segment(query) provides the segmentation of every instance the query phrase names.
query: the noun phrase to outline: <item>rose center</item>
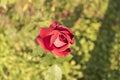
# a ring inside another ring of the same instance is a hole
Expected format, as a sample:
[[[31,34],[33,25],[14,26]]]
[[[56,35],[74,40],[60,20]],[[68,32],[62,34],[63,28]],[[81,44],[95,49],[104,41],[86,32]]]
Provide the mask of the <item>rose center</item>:
[[[67,43],[62,42],[59,37],[57,37],[54,43],[55,46],[57,47],[61,47],[65,45]]]
[[[60,41],[67,43],[67,40],[64,35],[60,35]]]

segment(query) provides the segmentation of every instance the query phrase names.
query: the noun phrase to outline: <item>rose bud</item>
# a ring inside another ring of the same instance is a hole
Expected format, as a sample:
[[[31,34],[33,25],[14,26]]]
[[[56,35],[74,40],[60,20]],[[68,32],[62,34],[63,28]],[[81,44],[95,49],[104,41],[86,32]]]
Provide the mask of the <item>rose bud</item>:
[[[69,47],[68,49],[69,45],[69,44],[73,44],[74,42],[74,38],[73,40],[74,36],[70,29],[62,25],[56,21],[52,21],[51,26],[50,24],[49,28],[40,28],[40,32],[36,39],[37,41],[46,51],[51,52],[57,56],[62,57],[64,57],[67,56],[71,51]]]

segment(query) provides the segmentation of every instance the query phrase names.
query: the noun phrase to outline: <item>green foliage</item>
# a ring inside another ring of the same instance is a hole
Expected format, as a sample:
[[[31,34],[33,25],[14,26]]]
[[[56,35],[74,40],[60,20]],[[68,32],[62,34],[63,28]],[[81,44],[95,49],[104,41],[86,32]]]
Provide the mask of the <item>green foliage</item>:
[[[14,3],[16,1],[14,0],[0,0],[0,6],[1,6]]]
[[[120,68],[120,15],[119,17],[120,11],[119,7],[120,1],[118,0],[62,0],[0,0],[0,80],[57,80],[119,80]],[[74,32],[75,38],[75,43],[72,47],[72,51],[70,55],[64,58],[60,58],[55,56],[51,53],[47,53],[37,44],[35,39],[39,32],[40,27],[48,27],[51,21],[52,20],[57,20],[63,24],[69,27]]]

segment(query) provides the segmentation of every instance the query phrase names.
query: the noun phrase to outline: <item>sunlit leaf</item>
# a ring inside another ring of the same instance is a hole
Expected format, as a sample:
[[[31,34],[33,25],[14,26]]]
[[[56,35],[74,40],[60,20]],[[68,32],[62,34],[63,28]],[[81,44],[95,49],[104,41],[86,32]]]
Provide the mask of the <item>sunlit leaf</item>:
[[[62,72],[59,66],[55,64],[56,65],[51,66],[48,71],[48,75],[47,76],[48,80],[61,80],[62,78]]]

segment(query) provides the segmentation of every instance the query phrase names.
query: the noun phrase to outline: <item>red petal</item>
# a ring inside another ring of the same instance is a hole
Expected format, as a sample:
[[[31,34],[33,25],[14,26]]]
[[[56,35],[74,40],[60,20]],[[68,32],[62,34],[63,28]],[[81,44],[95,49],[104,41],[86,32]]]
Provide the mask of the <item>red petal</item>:
[[[65,27],[66,26],[59,25],[57,28],[59,31],[65,34],[69,35],[70,39],[72,40],[69,42],[73,44],[74,43],[73,38],[74,36],[72,32],[69,28]]]
[[[60,42],[59,35],[54,42],[54,45],[57,47],[61,47],[65,45],[67,43],[65,43],[61,41]]]
[[[40,28],[40,35],[42,38],[49,35],[49,34],[52,30],[52,28]]]
[[[50,40],[51,36],[45,36],[47,37],[43,38],[43,41],[46,49],[50,51],[53,50],[53,46],[51,45],[50,44]]]
[[[69,34],[73,35],[72,31],[68,28],[62,25],[59,25],[57,28],[58,30],[63,31],[68,31],[69,33]]]
[[[39,35],[36,39],[39,44],[47,51],[49,51],[53,50],[53,46],[54,45],[50,46],[50,41],[49,43],[50,39],[50,36],[48,36],[44,38],[43,38]]]
[[[74,42],[73,36],[72,38],[67,34],[65,34],[67,38],[67,39],[72,45]]]
[[[68,32],[66,31],[59,31],[62,32],[66,37],[66,38],[68,41],[69,42],[72,44],[74,43],[74,39],[73,38],[74,36]]]
[[[55,30],[53,31],[48,35],[51,35],[50,43],[50,47],[51,46],[59,35],[60,34],[59,31]]]
[[[51,28],[57,28],[55,27],[59,25],[60,24],[56,21],[52,21],[50,25]]]
[[[74,40],[73,37],[70,43],[73,44],[74,42]]]
[[[54,50],[53,52],[52,50],[53,54],[54,54],[60,57],[64,57],[68,55],[71,51],[68,47],[65,51],[59,52]]]
[[[66,50],[68,48],[68,44],[65,45],[61,47],[58,47],[54,46],[53,50],[61,52]]]
[[[44,44],[44,43],[43,39],[39,36],[38,35],[36,39],[37,41],[42,47],[43,48],[48,51],[49,51]]]

